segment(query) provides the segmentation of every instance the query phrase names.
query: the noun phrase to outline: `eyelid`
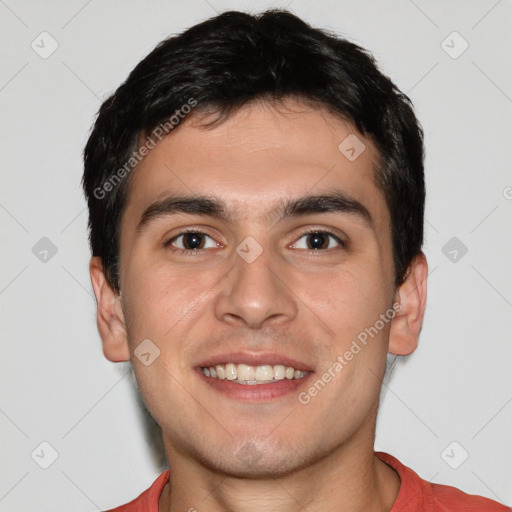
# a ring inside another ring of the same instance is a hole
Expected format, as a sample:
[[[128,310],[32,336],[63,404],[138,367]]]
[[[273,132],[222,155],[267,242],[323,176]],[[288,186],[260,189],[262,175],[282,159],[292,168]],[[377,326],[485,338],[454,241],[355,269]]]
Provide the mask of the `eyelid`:
[[[164,241],[164,247],[172,246],[172,242],[173,242],[181,236],[185,235],[189,233],[198,233],[208,237],[215,241],[217,246],[222,245],[218,242],[215,239],[210,233],[203,229],[198,227],[189,227],[185,228]],[[195,250],[191,250],[176,248],[172,249],[176,251],[187,252],[192,252],[196,253],[205,249]]]
[[[292,245],[295,245],[300,239],[309,234],[316,233],[321,233],[329,236],[335,239],[343,249],[347,247],[347,242],[337,231],[330,228],[322,227],[313,227],[300,232],[300,233],[296,240]],[[326,252],[334,249],[325,249],[321,250],[309,249],[308,252],[315,253]]]
[[[222,244],[216,241],[214,237],[204,229],[197,227],[188,227],[175,234],[164,243],[164,247],[170,247],[173,252],[185,255],[197,255],[202,253],[207,250],[212,249],[212,247],[199,249],[185,249],[174,247],[173,242],[180,237],[189,233],[197,233],[208,237],[215,242],[217,247],[222,246]],[[347,243],[343,236],[342,236],[335,230],[325,227],[313,227],[301,231],[298,235],[295,235],[294,242],[291,244],[292,248],[304,237],[310,234],[316,233],[320,233],[332,238],[336,241],[341,249],[346,249]],[[310,254],[318,255],[319,254],[333,251],[335,248],[325,249],[299,249]]]

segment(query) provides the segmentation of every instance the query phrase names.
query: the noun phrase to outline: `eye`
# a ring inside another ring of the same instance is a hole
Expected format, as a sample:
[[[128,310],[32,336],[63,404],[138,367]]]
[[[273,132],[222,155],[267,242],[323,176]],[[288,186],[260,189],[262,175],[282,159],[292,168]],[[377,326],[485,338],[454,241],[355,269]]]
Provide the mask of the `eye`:
[[[345,248],[345,243],[337,236],[331,232],[319,230],[311,230],[301,234],[299,241],[295,243],[292,247],[315,252],[322,249],[326,250],[331,249],[337,245]],[[305,242],[300,242],[303,238]]]
[[[170,247],[173,251],[184,254],[197,254],[202,250],[215,248],[221,246],[213,238],[206,233],[196,229],[185,231],[178,234],[173,237],[164,244],[166,247]],[[321,252],[321,250],[329,250],[339,246],[343,248],[347,245],[335,234],[325,230],[313,229],[301,234],[297,242],[292,245],[293,248],[303,249],[312,252]]]
[[[165,243],[165,246],[171,246],[172,249],[183,253],[193,253],[205,249],[218,247],[220,245],[215,240],[205,233],[197,230],[183,232],[175,236]],[[212,242],[205,242],[207,238]]]

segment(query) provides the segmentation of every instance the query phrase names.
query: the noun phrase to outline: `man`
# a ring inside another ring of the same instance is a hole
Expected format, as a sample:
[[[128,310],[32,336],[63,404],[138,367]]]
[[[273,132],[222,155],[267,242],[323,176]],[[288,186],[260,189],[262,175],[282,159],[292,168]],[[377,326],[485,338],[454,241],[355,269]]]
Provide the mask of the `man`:
[[[422,249],[424,200],[423,135],[409,101],[377,68],[372,56],[354,44],[313,28],[286,11],[270,11],[257,16],[236,12],[224,13],[159,44],[102,106],[84,153],[84,188],[88,200],[91,249],[90,275],[98,304],[98,326],[105,356],[112,361],[132,361],[142,399],[162,430],[169,467],[145,493],[116,511],[388,511],[511,510],[496,502],[425,481],[390,455],[374,452],[375,427],[387,354],[408,355],[416,349],[425,308],[427,265]]]

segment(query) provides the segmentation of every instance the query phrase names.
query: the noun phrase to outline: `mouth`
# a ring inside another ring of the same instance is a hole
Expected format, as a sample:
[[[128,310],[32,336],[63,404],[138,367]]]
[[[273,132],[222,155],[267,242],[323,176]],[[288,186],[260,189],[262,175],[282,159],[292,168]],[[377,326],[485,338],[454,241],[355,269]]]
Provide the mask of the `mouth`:
[[[294,380],[302,378],[310,372],[298,370],[291,366],[285,366],[284,364],[272,365],[264,365],[254,366],[243,363],[238,364],[232,363],[228,363],[207,367],[200,367],[204,375],[211,378],[222,380],[226,379],[237,384],[250,385],[257,385],[275,383],[285,379],[290,380]]]
[[[198,375],[210,388],[235,400],[253,402],[269,401],[296,392],[298,388],[304,386],[314,372],[304,364],[286,357],[270,354],[266,356],[250,354],[233,354],[215,358],[201,363],[195,368]]]

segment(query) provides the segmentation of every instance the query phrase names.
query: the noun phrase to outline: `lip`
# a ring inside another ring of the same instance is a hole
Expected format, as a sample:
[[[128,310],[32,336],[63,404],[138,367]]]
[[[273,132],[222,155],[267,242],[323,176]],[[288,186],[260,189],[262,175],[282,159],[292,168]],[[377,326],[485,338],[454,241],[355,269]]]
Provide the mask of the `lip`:
[[[255,403],[260,402],[266,402],[289,395],[297,396],[300,387],[307,386],[314,373],[312,370],[303,377],[299,379],[284,379],[271,383],[250,385],[238,384],[230,380],[207,377],[202,371],[200,367],[196,367],[195,372],[203,382],[216,392],[220,392],[225,396],[238,401]]]
[[[257,352],[239,352],[235,353],[228,353],[216,355],[204,360],[197,365],[198,368],[205,367],[214,367],[218,364],[225,364],[229,363],[240,364],[247,364],[251,366],[274,365],[282,364],[286,366],[291,366],[296,370],[313,372],[312,368],[306,364],[282,354]],[[270,384],[269,385],[274,386],[277,384]]]

